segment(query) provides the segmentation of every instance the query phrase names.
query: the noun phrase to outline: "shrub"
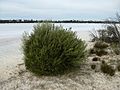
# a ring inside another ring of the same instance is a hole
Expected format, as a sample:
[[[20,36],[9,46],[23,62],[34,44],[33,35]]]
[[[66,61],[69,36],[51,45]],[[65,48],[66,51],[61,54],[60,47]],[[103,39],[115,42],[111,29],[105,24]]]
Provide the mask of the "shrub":
[[[96,55],[100,56],[105,55],[107,55],[109,53],[103,49],[99,49],[97,50],[96,51]]]
[[[118,71],[120,71],[120,65],[117,66]]]
[[[100,58],[99,57],[95,57],[91,60],[94,61],[100,61]]]
[[[95,54],[99,56],[106,55],[109,53],[105,50],[109,45],[106,43],[101,41],[97,41],[94,46],[93,49],[90,49],[90,54]]]
[[[117,56],[118,55],[120,54],[120,48],[114,48],[113,50]]]
[[[101,71],[106,74],[110,74],[108,75],[113,76],[115,73],[115,69],[112,68],[112,66],[108,65],[105,63],[104,62],[101,66]]]
[[[104,49],[108,47],[108,44],[104,42],[100,41],[97,41],[94,46],[96,48],[100,49]]]
[[[116,55],[119,55],[120,53],[120,46],[117,44],[113,44],[115,43],[111,44],[112,49]]]
[[[95,54],[95,52],[96,52],[94,48],[90,48],[92,49],[89,49],[89,54]]]
[[[93,71],[96,67],[95,63],[94,65],[93,63],[91,66],[91,69],[93,69]]]
[[[102,64],[105,64],[106,63],[103,59],[102,62]]]
[[[102,44],[98,42],[94,44],[96,45],[95,46],[89,50],[89,54],[95,54],[99,56],[105,55],[109,54],[108,53],[105,48],[109,47],[108,46],[108,44]]]
[[[61,26],[56,26],[53,24],[47,23],[43,23],[41,24],[37,24],[34,28],[33,32],[30,35],[28,34],[23,35],[23,49],[25,65],[27,69],[35,73],[35,74],[42,75],[54,75],[63,74],[74,69],[79,65],[82,63],[85,58],[86,54],[86,50],[85,49],[86,47],[85,42],[84,42],[76,36],[75,32],[71,31],[72,30],[65,29]]]
[[[109,43],[119,43],[120,45],[120,40],[119,42],[120,38],[120,30],[118,29],[120,29],[118,25],[114,24],[112,25],[107,25],[105,29],[98,30],[94,32],[90,32],[92,33],[90,35],[93,42],[96,41],[101,40],[99,41],[103,41]]]

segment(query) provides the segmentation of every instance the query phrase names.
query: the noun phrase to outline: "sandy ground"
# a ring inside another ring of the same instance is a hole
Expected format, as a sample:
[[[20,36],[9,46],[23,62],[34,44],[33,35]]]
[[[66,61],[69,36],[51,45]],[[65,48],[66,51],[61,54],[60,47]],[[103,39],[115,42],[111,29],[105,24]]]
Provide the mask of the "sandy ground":
[[[13,37],[9,38],[4,38],[0,39],[0,63],[1,61],[0,66],[0,81],[2,81],[6,79],[10,78],[16,68],[17,64],[22,63],[23,62],[22,57],[21,43],[21,39],[17,37],[18,38],[15,37],[11,38]]]
[[[77,72],[73,72],[69,74],[61,76],[43,76],[39,77],[27,71],[23,63],[23,57],[21,47],[21,41],[20,37],[15,38],[15,37],[11,38],[1,38],[0,41],[0,90],[120,90],[120,73],[118,72],[116,72],[114,76],[112,76],[106,75],[100,72],[96,72],[90,68],[90,67],[89,63],[84,64]],[[89,43],[88,47],[89,49],[92,45],[93,44]],[[120,58],[119,56],[115,57],[111,56],[115,59],[118,58],[118,59]],[[92,57],[91,57],[87,60],[91,60]],[[83,34],[84,38],[86,37]]]

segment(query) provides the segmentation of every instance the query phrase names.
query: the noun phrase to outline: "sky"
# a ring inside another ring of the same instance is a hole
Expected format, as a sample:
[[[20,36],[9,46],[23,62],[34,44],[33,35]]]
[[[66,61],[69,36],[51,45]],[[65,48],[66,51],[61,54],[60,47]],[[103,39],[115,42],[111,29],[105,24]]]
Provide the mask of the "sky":
[[[54,20],[68,20],[72,19],[83,20],[104,20],[112,18],[114,18],[116,13],[120,13],[120,0],[0,0],[0,19],[31,19]]]

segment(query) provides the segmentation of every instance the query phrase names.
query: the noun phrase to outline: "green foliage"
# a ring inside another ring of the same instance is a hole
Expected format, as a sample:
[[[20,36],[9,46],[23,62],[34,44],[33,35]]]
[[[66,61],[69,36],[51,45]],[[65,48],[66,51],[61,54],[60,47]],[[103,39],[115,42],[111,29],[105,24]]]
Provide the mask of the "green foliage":
[[[101,41],[97,41],[94,46],[94,48],[103,49],[107,48],[109,45],[106,43]]]
[[[90,37],[91,35],[91,41],[94,41],[92,42],[96,41],[100,41],[108,43],[111,45],[112,44],[117,44],[117,47],[112,47],[112,48],[115,53],[115,54],[119,55],[120,53],[120,23],[118,24],[112,23],[114,24],[109,25],[105,25],[107,26],[103,29],[98,30],[94,32],[91,32]],[[116,17],[117,21],[120,22],[120,16],[117,12]]]
[[[101,56],[106,55],[109,53],[104,49],[100,49],[94,48],[89,50],[91,51],[88,53],[92,54],[96,54],[97,56]]]
[[[96,55],[100,56],[105,55],[107,55],[109,53],[103,49],[97,49],[96,51]]]
[[[120,43],[119,41],[120,39],[120,27],[118,25],[112,24],[114,25],[107,25],[105,29],[101,29],[94,32],[91,32],[90,37],[91,35],[92,41],[99,41],[97,40],[102,41],[109,43]]]
[[[111,25],[107,25],[107,27],[105,29],[99,30],[94,33],[91,33],[92,41],[97,41],[97,42],[94,47],[99,49],[103,49],[108,47],[108,45],[106,43],[109,43],[112,49],[116,55],[119,55],[120,53],[120,26],[115,24]],[[105,54],[106,56],[107,52],[104,50],[99,50],[93,49],[95,50],[90,53],[95,53],[99,56],[101,56]],[[103,41],[104,43],[102,43]]]
[[[101,66],[101,71],[106,74],[110,74],[108,75],[113,76],[115,73],[115,69],[112,68],[112,66],[108,65],[105,63],[104,62]]]
[[[111,46],[115,54],[118,55],[120,54],[120,46],[117,44],[113,44],[115,43],[111,44]]]
[[[116,55],[119,55],[120,53],[120,48],[113,48],[114,51]]]
[[[43,23],[41,24],[37,24],[34,28],[33,32],[30,35],[25,33],[25,35],[23,35],[23,49],[25,65],[27,69],[39,75],[54,75],[63,74],[72,70],[83,62],[85,58],[86,54],[86,49],[85,51],[86,46],[84,42],[80,39],[78,39],[76,35],[73,31],[65,29],[61,26],[56,26],[53,24],[47,23]]]
[[[89,53],[91,54],[95,54],[99,56],[106,55],[109,53],[105,50],[109,45],[106,43],[101,41],[97,41],[92,49],[91,48]]]

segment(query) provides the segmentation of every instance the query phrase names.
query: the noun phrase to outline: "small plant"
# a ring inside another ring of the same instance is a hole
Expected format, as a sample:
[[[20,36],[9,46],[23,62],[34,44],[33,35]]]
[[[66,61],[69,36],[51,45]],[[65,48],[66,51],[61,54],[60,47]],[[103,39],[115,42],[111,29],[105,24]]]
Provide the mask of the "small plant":
[[[119,55],[120,53],[120,48],[114,48],[114,51],[116,55]]]
[[[86,45],[81,39],[77,38],[76,34],[73,31],[64,29],[62,26],[55,26],[54,24],[46,23],[41,23],[43,24],[38,24],[34,27],[34,31],[30,35],[26,34],[23,37],[23,48],[24,58],[26,69],[27,69],[39,75],[54,75],[63,74],[72,70],[79,66],[84,60],[86,55],[86,49],[85,51]]]
[[[116,67],[119,72],[120,70],[120,59],[117,59],[117,67]]]
[[[120,71],[120,63],[117,67],[118,71]]]
[[[108,46],[108,44],[100,41],[99,41],[95,43],[94,47],[89,50],[90,55],[91,54],[95,54],[99,56],[106,55],[109,53],[106,51],[106,49]]]
[[[120,54],[120,46],[117,44],[111,44],[111,46],[115,54],[118,55]]]
[[[90,54],[95,54],[95,52],[96,52],[94,48],[91,48],[89,51]]]
[[[91,32],[90,37],[91,35],[92,41],[99,41],[97,40],[102,41],[108,43],[119,43],[120,45],[120,29],[119,31],[120,27],[115,24],[111,25],[107,25],[106,28],[100,30],[94,31],[96,32]]]
[[[101,59],[99,57],[95,57],[91,60],[94,61],[99,61]]]
[[[110,74],[108,75],[113,76],[115,73],[115,69],[112,68],[112,66],[108,65],[105,63],[104,62],[101,66],[101,71],[106,74]]]
[[[102,64],[105,64],[106,63],[103,59],[102,62]]]
[[[92,64],[91,66],[91,70],[92,68],[94,70],[96,67],[96,65]]]
[[[101,41],[97,41],[94,46],[93,49],[90,49],[90,54],[95,54],[99,56],[106,55],[109,53],[105,50],[109,45],[106,43]]]
[[[109,53],[103,49],[99,49],[97,50],[96,51],[96,55],[100,56],[105,55],[107,55]]]
[[[94,46],[94,48],[103,49],[107,48],[109,45],[106,43],[101,41],[97,41]]]

